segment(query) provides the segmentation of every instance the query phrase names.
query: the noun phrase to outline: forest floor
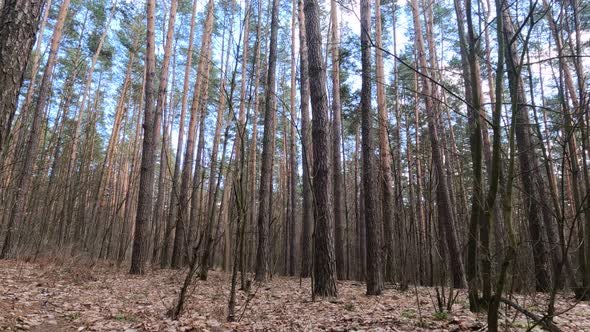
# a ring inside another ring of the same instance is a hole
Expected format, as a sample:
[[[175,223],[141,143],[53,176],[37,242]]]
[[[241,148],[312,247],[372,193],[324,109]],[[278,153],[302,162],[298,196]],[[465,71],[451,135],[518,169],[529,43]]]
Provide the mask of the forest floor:
[[[311,301],[309,279],[304,279],[301,285],[298,278],[277,277],[263,286],[253,285],[250,296],[238,290],[236,307],[238,322],[226,323],[226,313],[231,275],[213,271],[207,281],[194,281],[184,313],[177,322],[168,318],[166,312],[172,307],[185,276],[185,271],[158,270],[142,276],[129,276],[126,270],[101,264],[91,267],[72,260],[66,262],[25,263],[18,261],[0,261],[0,331],[59,331],[247,331],[254,330],[277,331],[311,331],[326,330],[335,331],[358,330],[383,331],[486,331],[485,315],[469,313],[465,292],[460,293],[450,314],[435,314],[436,291],[432,288],[417,287],[403,292],[389,287],[381,297],[366,297],[364,284],[356,282],[338,282],[339,297],[335,299],[319,299]],[[590,331],[590,307],[588,303],[576,303],[570,298],[558,297],[557,312],[566,311],[554,320],[563,331]],[[531,321],[511,310],[502,309],[501,317],[506,331],[525,331],[532,325]],[[541,315],[547,299],[544,294],[514,297],[521,306]]]

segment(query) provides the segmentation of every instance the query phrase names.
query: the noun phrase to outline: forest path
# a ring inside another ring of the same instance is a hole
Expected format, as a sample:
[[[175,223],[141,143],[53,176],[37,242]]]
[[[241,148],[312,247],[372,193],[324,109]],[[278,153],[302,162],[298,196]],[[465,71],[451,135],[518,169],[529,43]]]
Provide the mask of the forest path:
[[[237,292],[237,317],[243,312],[240,322],[225,323],[230,275],[214,271],[207,282],[194,281],[185,312],[177,322],[166,317],[166,313],[175,301],[186,271],[157,270],[144,276],[129,276],[126,270],[102,264],[92,267],[71,261],[59,263],[28,263],[17,261],[0,261],[0,330],[15,331],[23,330],[36,331],[212,331],[239,330],[306,331],[329,330],[336,331],[355,330],[388,331],[485,331],[485,316],[470,314],[463,291],[458,297],[451,314],[434,314],[435,289],[431,288],[412,288],[404,292],[388,288],[381,297],[366,297],[364,284],[356,282],[338,282],[339,299],[321,299],[311,303],[309,279],[304,279],[301,285],[298,278],[275,277],[271,282],[260,287],[253,286],[249,303],[244,292]],[[586,303],[580,303],[575,307],[555,320],[564,331],[590,331],[590,306]],[[517,298],[520,304],[532,311],[543,310],[546,298],[543,294]],[[526,330],[528,322],[521,316],[507,311],[512,331]],[[558,311],[566,309],[575,303],[560,297],[557,305]],[[415,300],[418,295],[420,308]],[[245,312],[243,305],[248,302]]]

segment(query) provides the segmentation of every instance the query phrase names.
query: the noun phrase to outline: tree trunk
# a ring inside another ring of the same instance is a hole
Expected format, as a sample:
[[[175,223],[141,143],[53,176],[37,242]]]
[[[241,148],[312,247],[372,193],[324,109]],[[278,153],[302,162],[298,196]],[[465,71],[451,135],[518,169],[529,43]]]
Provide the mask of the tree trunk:
[[[340,280],[345,279],[344,248],[344,231],[343,233],[344,219],[342,166],[341,155],[341,113],[340,90],[340,54],[339,50],[340,46],[340,31],[338,16],[338,6],[335,0],[331,0],[330,12],[331,14],[331,32],[332,39],[331,43],[332,79],[332,115],[333,119],[332,132],[332,147],[331,152],[333,156],[333,192],[335,249],[337,276]]]
[[[170,60],[172,49],[175,24],[178,0],[171,0],[169,17],[164,49],[164,56],[160,75],[158,92],[155,113],[156,118],[154,124],[154,130],[156,134],[154,143],[159,144],[158,134],[160,130],[160,120],[166,106]],[[162,213],[165,188],[164,188],[164,181],[167,171],[167,163],[168,157],[165,152],[168,145],[167,129],[164,125],[162,136],[160,154],[159,158],[160,162],[160,168],[158,178],[158,190],[153,212],[152,224],[154,229],[153,246],[154,246],[153,255],[154,260],[157,260],[160,253],[161,226],[166,227],[166,223]],[[191,41],[189,47],[192,48],[192,43]]]
[[[265,41],[268,33],[268,15],[263,33],[262,27],[262,1],[258,1],[257,35],[255,65],[254,102],[253,109],[254,113],[252,117],[253,124],[248,159],[248,187],[247,191],[250,197],[248,202],[250,210],[248,223],[246,227],[250,226],[253,230],[259,207],[256,206],[258,201],[257,196],[256,182],[257,176],[257,157],[258,151],[257,147],[258,137],[258,119],[260,108],[260,98],[259,89],[261,78],[261,49],[262,41]],[[251,230],[250,241],[252,244],[248,246],[248,250],[244,254],[245,260],[243,273],[252,266],[252,256],[254,251],[255,237],[255,232]],[[242,277],[242,285],[247,287],[246,278]]]
[[[42,39],[38,39],[32,55],[31,73],[31,77],[25,98],[20,107],[21,111],[19,117],[16,121],[16,126],[18,126],[19,118],[23,120],[27,118],[30,112],[29,111],[31,103],[32,103],[38,74],[41,57],[41,53]],[[37,36],[43,36],[48,19],[52,3],[52,0],[47,0],[44,8],[40,27]],[[24,128],[26,121],[21,121],[21,126]],[[83,32],[87,24],[85,24],[82,30]],[[0,163],[2,160],[2,156],[0,153]],[[2,145],[0,143],[0,149],[2,149]],[[24,59],[28,59],[28,57],[23,57]],[[41,3],[44,1],[39,1],[37,2]],[[7,144],[7,141],[3,142]],[[86,16],[85,21],[86,23]]]
[[[362,174],[364,193],[364,214],[366,234],[367,251],[366,249],[367,269],[366,281],[367,285],[367,295],[380,295],[383,291],[384,286],[383,283],[381,254],[381,225],[378,224],[378,209],[375,173],[374,154],[375,154],[372,134],[373,128],[373,117],[371,103],[371,51],[370,47],[371,31],[371,22],[370,5],[368,0],[361,0],[361,35],[362,69],[361,104],[362,132],[362,166],[363,170]]]
[[[179,190],[180,164],[184,141],[186,110],[188,102],[188,94],[191,68],[192,64],[194,37],[196,17],[197,0],[193,0],[193,5],[187,51],[187,58],[185,67],[181,106],[181,111],[179,121],[178,135],[176,155],[172,180],[172,186],[170,196],[169,212],[168,213],[161,254],[160,265],[161,268],[166,268],[170,266],[170,262],[174,240],[173,233],[176,228],[175,226],[178,209]]]
[[[240,91],[240,98],[237,133],[235,140],[238,147],[236,151],[235,174],[237,174],[233,195],[237,211],[236,230],[236,239],[234,243],[234,264],[232,265],[232,290],[235,291],[235,282],[233,279],[237,277],[237,270],[239,269],[241,273],[241,289],[246,289],[246,277],[245,273],[246,267],[245,242],[244,238],[247,218],[246,215],[248,208],[255,209],[251,206],[246,208],[246,167],[247,163],[246,144],[247,137],[246,128],[246,105],[247,107],[246,84],[248,78],[249,42],[251,7],[249,0],[246,0],[244,6],[245,10],[245,14],[243,22],[244,30],[243,41],[242,71]],[[230,291],[230,298],[228,306],[228,321],[233,320],[235,301],[234,294]]]
[[[321,296],[337,296],[337,292],[335,280],[335,264],[333,234],[331,229],[333,213],[330,204],[330,173],[329,136],[328,104],[326,86],[326,68],[322,56],[322,43],[319,18],[319,3],[313,0],[305,0],[304,4],[306,37],[308,45],[309,79],[310,95],[313,115],[312,124],[313,156],[313,174],[314,214],[313,255],[314,253],[313,272],[314,283],[313,294]]]
[[[382,37],[380,0],[375,0],[375,40],[376,44],[375,53],[376,80],[377,94],[379,150],[380,157],[379,164],[380,171],[379,186],[381,190],[383,227],[384,248],[385,280],[392,283],[394,276],[394,240],[393,233],[394,211],[394,196],[393,179],[391,167],[392,163],[388,133],[388,119],[385,89],[385,77],[383,64]]]
[[[273,147],[273,129],[275,125],[276,109],[276,73],[278,22],[279,0],[273,0],[272,4],[271,19],[271,28],[269,56],[265,98],[265,112],[263,142],[263,149],[261,159],[261,173],[259,195],[258,234],[258,243],[256,259],[256,281],[265,282],[267,278],[268,264],[268,243],[269,227],[272,211],[270,211],[272,190],[272,165],[274,152]]]
[[[131,263],[130,274],[145,274],[145,250],[149,247],[146,242],[146,232],[151,220],[152,210],[153,187],[155,167],[155,132],[160,129],[155,127],[154,100],[155,68],[155,0],[147,0],[147,31],[146,54],[146,63],[145,100],[143,130],[143,139],[139,191]]]
[[[296,53],[295,47],[296,33],[297,0],[292,0],[292,6],[291,29],[291,60],[290,113],[290,143],[289,154],[290,172],[289,176],[290,182],[289,187],[290,201],[289,228],[289,255],[287,273],[290,277],[295,275],[296,261],[296,224],[297,202],[296,196],[297,190],[297,164],[296,131],[296,118],[297,118],[295,106],[296,88],[296,69],[295,65]]]
[[[36,38],[40,16],[45,0],[7,0],[4,7],[0,8],[0,127],[0,161],[4,152],[4,147],[8,140],[14,115],[17,109],[18,95],[23,82],[25,72],[31,51]]]
[[[310,128],[309,106],[310,92],[309,87],[307,37],[306,39],[305,20],[303,6],[303,0],[298,0],[299,37],[300,63],[300,93],[301,103],[300,107],[301,113],[301,133],[303,176],[302,192],[303,196],[302,213],[301,256],[301,277],[309,277],[311,273],[311,250],[313,214],[313,198],[311,190],[312,181],[310,173],[311,171],[311,158],[313,153]]]

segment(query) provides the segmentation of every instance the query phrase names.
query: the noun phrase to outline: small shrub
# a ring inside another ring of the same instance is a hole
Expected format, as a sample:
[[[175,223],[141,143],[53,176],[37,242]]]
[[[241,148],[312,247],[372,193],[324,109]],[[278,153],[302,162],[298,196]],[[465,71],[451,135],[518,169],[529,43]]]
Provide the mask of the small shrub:
[[[447,320],[449,316],[447,311],[438,311],[433,314],[433,318],[436,320],[442,321]]]
[[[135,317],[132,316],[124,313],[120,313],[113,316],[114,319],[120,321],[135,321]]]
[[[407,318],[411,319],[416,317],[416,311],[412,309],[404,309],[403,311],[402,309],[401,316]]]
[[[73,321],[77,320],[81,316],[79,312],[75,312],[73,313],[68,313],[64,315],[64,317],[66,320]]]

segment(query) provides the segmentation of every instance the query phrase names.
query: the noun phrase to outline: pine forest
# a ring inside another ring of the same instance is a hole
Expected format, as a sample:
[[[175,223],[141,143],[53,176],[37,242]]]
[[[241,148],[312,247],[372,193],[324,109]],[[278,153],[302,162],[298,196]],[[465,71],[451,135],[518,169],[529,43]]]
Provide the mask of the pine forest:
[[[0,331],[590,331],[590,0],[0,0]]]

